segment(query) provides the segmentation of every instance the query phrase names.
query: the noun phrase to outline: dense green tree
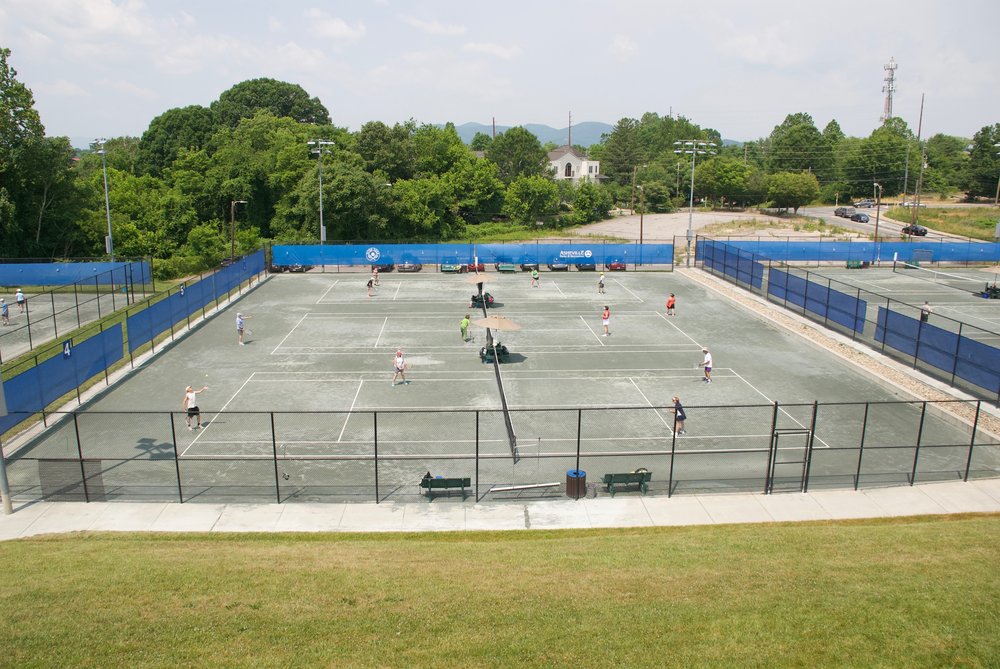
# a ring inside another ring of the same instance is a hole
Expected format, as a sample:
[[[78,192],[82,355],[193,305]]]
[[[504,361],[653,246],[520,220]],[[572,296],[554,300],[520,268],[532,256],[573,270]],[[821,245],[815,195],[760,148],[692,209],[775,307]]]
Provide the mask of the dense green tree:
[[[569,222],[576,225],[581,225],[602,220],[607,217],[613,203],[609,192],[605,189],[589,182],[583,182],[574,188],[571,213],[568,217]]]
[[[363,125],[355,135],[354,149],[363,158],[365,169],[370,172],[381,171],[386,174],[388,180],[393,183],[403,179],[412,178],[414,172],[415,148],[412,136],[415,130],[415,124],[411,121],[405,124],[395,124],[392,128],[379,121],[373,121]]]
[[[542,176],[548,165],[547,155],[536,136],[522,127],[514,127],[503,133],[497,135],[486,152],[486,157],[498,166],[500,176],[504,183],[509,184],[519,177]]]
[[[767,197],[773,207],[784,209],[792,209],[794,213],[801,207],[815,200],[819,195],[820,191],[818,182],[814,174],[807,172],[794,173],[790,172],[779,172],[769,176],[767,180]]]
[[[499,215],[501,211],[505,189],[503,182],[500,178],[498,166],[491,161],[477,158],[467,154],[443,177],[448,184],[456,205],[458,217],[465,223],[474,224],[486,222]]]
[[[966,150],[970,143],[968,139],[940,134],[936,134],[927,140],[925,147],[925,154],[927,158],[927,167],[924,177],[924,192],[936,192],[943,196],[959,190],[969,157]]]
[[[10,248],[18,243],[11,239],[4,251],[20,255],[38,257],[55,257],[63,254],[69,249],[76,249],[77,253],[85,253],[87,249],[78,247],[72,242],[78,242],[73,214],[79,206],[78,192],[72,169],[75,151],[66,137],[41,139],[28,142],[20,153],[17,172],[18,180],[16,208],[22,216],[23,236],[18,249]]]
[[[317,98],[311,96],[299,85],[267,78],[260,78],[242,82],[222,93],[217,101],[212,103],[211,108],[221,124],[231,127],[236,127],[242,119],[252,117],[262,110],[266,110],[275,116],[281,118],[290,118],[300,123],[319,125],[329,125],[331,121],[328,111]]]
[[[695,179],[698,192],[705,197],[721,200],[723,205],[727,202],[733,203],[737,202],[744,203],[748,202],[750,190],[750,179],[755,170],[740,159],[726,156],[715,156],[703,162],[696,167]]]
[[[503,207],[503,212],[513,223],[523,225],[533,225],[539,220],[547,220],[556,214],[559,203],[558,189],[552,180],[539,176],[522,176],[517,178],[508,186]]]
[[[25,85],[17,80],[17,71],[7,63],[12,51],[6,48],[0,48],[0,177],[7,170],[13,161],[15,152],[28,141],[39,140],[44,136],[44,127],[34,106],[33,94]]]
[[[916,171],[919,166],[919,149],[904,122],[898,119],[891,119],[873,132],[869,138],[862,140],[852,152],[846,156],[843,172],[843,181],[851,186],[851,193],[841,193],[841,200],[859,196],[871,196],[873,183],[882,184],[884,195],[897,193],[909,190],[904,182],[904,176],[912,185],[916,177]],[[911,161],[907,168],[908,156]]]
[[[968,198],[985,197],[995,197],[1000,177],[1000,158],[997,154],[1000,149],[997,145],[1000,141],[1000,122],[991,126],[984,126],[974,135],[962,186]]]
[[[831,120],[824,128],[822,132],[823,136],[832,147],[834,147],[846,137],[839,124],[836,120]]]
[[[137,171],[141,174],[162,175],[178,156],[182,149],[194,151],[202,149],[217,129],[215,116],[211,109],[196,105],[171,109],[152,120],[149,126],[142,136],[139,145]]]
[[[634,119],[624,118],[619,120],[612,132],[605,138],[601,169],[605,176],[622,186],[632,183],[633,169],[647,162],[647,153],[641,142],[639,131],[639,123]]]
[[[818,179],[829,179],[833,177],[834,169],[834,158],[831,145],[825,136],[818,131],[808,114],[792,114],[787,117],[784,123],[774,129],[770,137],[768,157],[768,166],[771,171],[778,172],[782,171],[795,172],[807,170],[816,174]]]
[[[469,154],[469,150],[459,136],[453,124],[449,123],[443,127],[427,124],[420,126],[414,133],[412,139],[414,151],[414,172],[417,177],[438,176],[444,175]]]
[[[486,151],[492,143],[492,137],[482,132],[477,132],[472,139],[470,143],[470,149],[474,151]]]

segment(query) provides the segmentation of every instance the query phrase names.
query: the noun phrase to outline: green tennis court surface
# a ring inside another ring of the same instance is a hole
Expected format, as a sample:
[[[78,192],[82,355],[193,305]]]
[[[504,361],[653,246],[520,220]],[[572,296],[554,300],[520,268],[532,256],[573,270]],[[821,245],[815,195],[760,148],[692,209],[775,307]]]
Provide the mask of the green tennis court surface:
[[[495,488],[563,482],[567,469],[588,469],[595,481],[606,471],[654,470],[650,491],[666,494],[668,469],[674,472],[674,489],[759,489],[770,465],[778,479],[801,483],[804,468],[830,485],[851,484],[859,469],[873,472],[867,481],[906,482],[915,467],[924,477],[952,477],[966,467],[971,426],[907,398],[832,354],[721,297],[679,273],[607,273],[605,295],[598,295],[595,273],[542,273],[539,287],[531,287],[529,274],[489,275],[486,289],[498,299],[495,311],[522,326],[519,331],[493,333],[512,353],[501,371],[521,460],[512,459],[494,369],[479,358],[486,331],[473,327],[468,343],[459,337],[459,320],[483,315],[468,306],[474,288],[463,275],[383,273],[377,295],[367,297],[367,273],[276,275],[102,395],[72,420],[49,417],[55,427],[18,455],[29,459],[11,468],[23,494],[43,486],[30,459],[82,458],[101,462],[103,493],[130,498],[176,498],[179,479],[186,499],[273,500],[276,488],[281,499],[370,499],[377,485],[379,500],[416,497],[421,474],[475,477],[479,497]],[[180,406],[185,386],[210,386],[199,398],[204,428],[188,431]],[[997,470],[997,445],[979,430],[973,470]],[[688,413],[685,436],[673,435],[672,397],[679,395]],[[397,348],[406,351],[408,384],[392,385],[392,359]],[[236,344],[235,313],[247,313],[254,335],[244,347]],[[698,367],[704,346],[711,350],[715,364],[710,385]],[[670,292],[677,295],[677,316],[665,316],[665,299]],[[864,281],[891,281],[895,274],[866,270]],[[610,336],[602,337],[601,310],[611,309]],[[934,448],[914,465],[916,443]],[[856,465],[863,442],[865,467]]]

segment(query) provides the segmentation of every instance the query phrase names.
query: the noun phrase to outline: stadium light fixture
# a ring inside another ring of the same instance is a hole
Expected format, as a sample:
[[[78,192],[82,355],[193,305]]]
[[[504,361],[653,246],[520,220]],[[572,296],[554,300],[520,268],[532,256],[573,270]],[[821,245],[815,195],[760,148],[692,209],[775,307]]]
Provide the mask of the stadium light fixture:
[[[311,153],[318,155],[319,161],[319,212],[320,226],[319,235],[321,244],[324,244],[326,240],[326,230],[324,222],[323,205],[323,154],[332,154],[332,151],[326,147],[335,145],[333,141],[319,140],[309,140],[307,144],[312,146]]]
[[[691,154],[691,172],[689,206],[689,219],[687,233],[687,257],[686,266],[690,268],[691,260],[691,254],[693,211],[693,198],[695,163],[696,155],[714,155],[716,144],[712,142],[700,140],[680,140],[673,143],[680,148],[674,149],[675,154]]]

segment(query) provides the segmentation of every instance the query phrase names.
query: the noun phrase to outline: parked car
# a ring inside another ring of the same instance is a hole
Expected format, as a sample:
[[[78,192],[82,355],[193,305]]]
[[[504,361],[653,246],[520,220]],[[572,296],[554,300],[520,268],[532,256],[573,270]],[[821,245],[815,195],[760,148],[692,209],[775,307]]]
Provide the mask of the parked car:
[[[927,205],[923,203],[918,203],[914,201],[907,201],[900,203],[900,206],[907,207],[919,207],[923,208]]]
[[[867,213],[858,212],[851,216],[851,220],[857,222],[868,223],[870,219]]]
[[[530,271],[539,269],[539,263],[525,262],[520,264],[521,270],[524,271]]]
[[[397,271],[402,272],[416,272],[422,270],[422,264],[411,260],[405,260],[397,266]]]
[[[377,264],[372,266],[373,270],[377,268],[379,272],[391,272],[396,266],[392,263],[385,263],[383,264]]]
[[[270,270],[273,273],[282,273],[284,272],[301,273],[307,272],[313,268],[313,266],[299,264],[294,262],[293,264],[283,265],[271,265]]]
[[[550,271],[568,271],[570,266],[566,263],[559,260],[548,263],[547,266]]]
[[[494,264],[494,266],[497,271],[508,272],[517,272],[517,267],[511,259],[503,257],[497,258],[497,260]]]
[[[596,271],[596,264],[587,262],[589,263],[577,263],[576,267],[578,271]]]
[[[467,266],[463,264],[449,263],[442,263],[439,270],[443,273],[463,273],[467,272]]]
[[[854,207],[839,207],[834,210],[835,215],[840,217],[849,218],[855,213],[856,213]]]
[[[626,271],[626,263],[619,260],[613,260],[605,264],[606,269],[610,271]]]
[[[870,208],[875,206],[875,201],[871,199],[864,199],[854,203],[854,207],[863,208]]]
[[[465,266],[468,272],[485,272],[485,263],[469,263]]]
[[[927,228],[916,224],[913,224],[904,226],[901,230],[902,234],[917,236],[926,236],[928,232]]]

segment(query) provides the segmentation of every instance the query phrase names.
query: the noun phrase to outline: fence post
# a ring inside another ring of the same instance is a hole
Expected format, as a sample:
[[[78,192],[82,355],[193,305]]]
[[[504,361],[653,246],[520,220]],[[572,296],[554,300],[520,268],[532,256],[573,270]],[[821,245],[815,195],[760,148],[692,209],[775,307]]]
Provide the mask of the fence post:
[[[476,481],[475,485],[476,495],[476,502],[482,501],[479,495],[480,470],[479,435],[479,418],[480,420],[479,410],[475,410],[475,475]]]
[[[175,468],[177,480],[177,484],[179,499],[179,503],[184,503],[184,500],[182,488],[182,482],[177,445],[175,419],[174,412],[167,413],[170,424],[172,445],[174,454]]]
[[[927,401],[923,401],[921,415],[918,430],[917,439],[912,470],[910,478],[910,484],[911,486],[915,484],[915,478],[917,469],[921,443],[923,427],[926,414]]]
[[[56,307],[54,299],[54,290],[49,290],[50,297],[50,301],[52,309],[52,315],[54,332],[54,336],[58,339],[58,325],[56,315]]]
[[[818,410],[818,400],[814,400],[812,418],[807,446],[802,491],[804,493],[808,492],[809,479],[811,471],[811,461],[813,453],[816,426]]]
[[[577,440],[576,451],[576,462],[575,469],[579,472],[580,462],[581,438],[582,422],[582,409],[578,408]]]
[[[77,412],[75,410],[73,413],[74,435],[75,433],[79,462],[81,475],[81,479],[84,491],[85,501],[89,503],[89,492],[82,448],[79,431]]]
[[[379,491],[379,469],[378,446],[378,413],[376,410],[373,414],[373,428],[374,450],[374,464],[375,500],[378,505],[380,500]]]
[[[855,483],[854,488],[856,492],[859,488],[861,470],[862,468],[862,459],[864,451],[864,447],[867,428],[868,415],[870,406],[870,402],[865,402],[865,408],[864,412],[861,436],[859,445],[859,449],[857,467],[855,478]]]
[[[973,452],[980,413],[982,400],[976,400],[976,409],[974,421],[972,428],[972,435],[970,440],[969,451],[963,479],[964,483],[968,481],[969,474]]]
[[[777,421],[778,409],[778,402],[774,400],[772,415],[767,463],[766,465],[764,494],[770,494],[772,486],[773,466],[776,453],[775,454],[776,444],[775,433]]]
[[[273,411],[269,413],[272,442],[272,450],[274,470],[276,502],[277,503],[281,504],[280,483],[277,459],[276,439],[276,435],[274,419],[274,413]]]
[[[675,412],[674,417],[674,427],[671,440],[671,448],[669,462],[668,485],[668,498],[672,496],[674,464],[676,449],[676,434],[677,430],[676,425],[677,420]]]

